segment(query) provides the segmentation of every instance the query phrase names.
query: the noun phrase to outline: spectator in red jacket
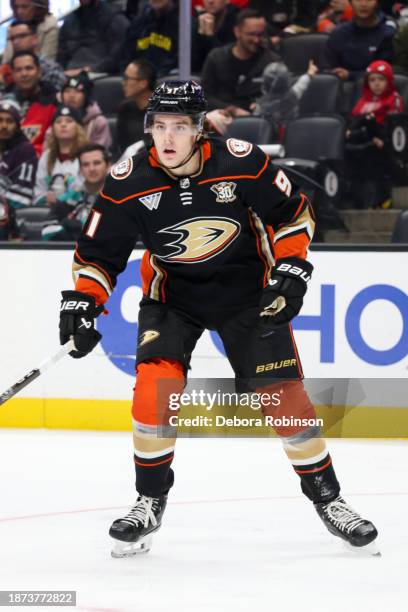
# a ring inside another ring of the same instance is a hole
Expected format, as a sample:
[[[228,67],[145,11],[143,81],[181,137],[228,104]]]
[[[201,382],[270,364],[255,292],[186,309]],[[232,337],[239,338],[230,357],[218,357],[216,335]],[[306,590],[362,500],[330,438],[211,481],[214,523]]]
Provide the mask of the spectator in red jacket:
[[[386,119],[390,114],[403,112],[403,101],[399,93],[395,90],[393,70],[390,64],[382,59],[371,63],[367,69],[363,87],[363,94],[357,102],[352,111],[348,128],[346,132],[346,149],[352,183],[351,195],[356,207],[360,208],[377,207],[388,208],[391,203],[390,155],[388,149],[388,131],[386,125]]]
[[[6,88],[7,93],[13,94],[22,108],[22,117],[21,128],[34,147],[37,155],[41,156],[46,131],[50,126],[56,110],[57,103],[55,95],[56,91],[49,83],[41,81],[42,75],[38,56],[30,51],[20,51],[15,54],[10,62],[14,83]]]

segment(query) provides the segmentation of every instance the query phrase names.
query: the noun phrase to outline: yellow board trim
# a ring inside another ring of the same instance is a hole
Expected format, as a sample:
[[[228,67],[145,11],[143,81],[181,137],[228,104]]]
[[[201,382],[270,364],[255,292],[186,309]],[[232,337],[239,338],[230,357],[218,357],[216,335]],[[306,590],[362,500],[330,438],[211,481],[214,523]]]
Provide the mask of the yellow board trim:
[[[0,408],[0,428],[41,428],[109,431],[131,431],[131,400],[105,400],[45,398],[14,398]],[[324,420],[324,436],[330,438],[408,438],[408,409],[391,407],[366,407],[316,406],[317,416]],[[228,436],[269,436],[274,433],[268,428],[259,428],[256,432],[229,430],[222,433]]]

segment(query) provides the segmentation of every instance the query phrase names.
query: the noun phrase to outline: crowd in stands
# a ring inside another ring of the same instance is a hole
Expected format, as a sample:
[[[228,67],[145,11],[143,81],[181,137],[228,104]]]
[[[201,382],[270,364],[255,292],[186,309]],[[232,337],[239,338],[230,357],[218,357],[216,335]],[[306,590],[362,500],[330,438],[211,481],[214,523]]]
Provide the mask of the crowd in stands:
[[[0,239],[22,240],[19,224],[20,211],[34,206],[46,209],[41,237],[45,240],[75,240],[112,163],[149,144],[143,128],[144,109],[157,81],[166,77],[177,79],[179,31],[179,0],[129,0],[122,4],[100,0],[80,0],[79,5],[59,23],[49,10],[48,0],[9,0],[14,19],[9,23],[7,39],[0,66]],[[287,124],[299,115],[302,98],[317,75],[333,75],[343,85],[349,83],[357,94],[345,115],[346,166],[352,205],[358,208],[389,206],[391,201],[391,180],[386,123],[388,115],[404,112],[404,101],[394,85],[393,65],[405,68],[408,3],[376,0],[192,0],[191,51],[192,72],[203,86],[209,103],[209,118],[215,133],[225,137],[233,121],[246,117],[262,117],[271,125],[272,142],[283,143]],[[98,81],[110,78],[121,79],[121,100],[113,116],[107,117],[96,96]],[[291,41],[306,36],[318,36],[319,49],[314,55],[303,50],[300,55],[301,70],[294,70],[286,56]],[[394,52],[402,47],[400,64]]]

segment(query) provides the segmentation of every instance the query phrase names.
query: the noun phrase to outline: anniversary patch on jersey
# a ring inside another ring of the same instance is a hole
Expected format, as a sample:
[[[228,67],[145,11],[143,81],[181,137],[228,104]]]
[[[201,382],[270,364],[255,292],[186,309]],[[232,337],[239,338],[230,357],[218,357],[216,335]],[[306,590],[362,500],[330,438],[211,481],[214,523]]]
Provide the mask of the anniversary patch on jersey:
[[[169,255],[157,256],[161,260],[172,262],[193,263],[197,263],[205,261],[217,255],[226,249],[237,237],[240,233],[241,229],[240,223],[232,219],[221,217],[212,217],[206,218],[203,217],[199,218],[192,218],[172,226],[160,230],[161,233],[168,233],[178,236],[175,240],[164,245],[175,249]]]
[[[111,173],[112,178],[118,180],[122,180],[128,177],[132,171],[133,167],[133,158],[128,158],[113,166]]]
[[[231,138],[226,141],[229,152],[233,155],[237,157],[244,157],[250,154],[254,146],[250,143],[242,140]]]
[[[222,182],[212,185],[210,189],[217,195],[216,202],[221,203],[230,203],[236,200],[236,195],[234,194],[237,184],[233,182],[222,181]]]

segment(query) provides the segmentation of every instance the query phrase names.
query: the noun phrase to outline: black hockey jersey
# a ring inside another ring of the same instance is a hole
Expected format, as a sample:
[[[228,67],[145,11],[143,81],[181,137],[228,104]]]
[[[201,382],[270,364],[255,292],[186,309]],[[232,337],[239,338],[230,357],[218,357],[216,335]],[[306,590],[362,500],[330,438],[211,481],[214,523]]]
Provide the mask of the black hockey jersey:
[[[195,175],[175,178],[165,171],[158,163],[155,149],[141,153],[116,165],[107,179],[80,237],[74,257],[74,272],[77,290],[93,295],[99,303],[105,303],[115,285],[117,276],[125,267],[139,234],[147,248],[142,263],[143,294],[148,297],[191,312],[215,312],[258,304],[261,292],[266,283],[275,259],[290,256],[305,258],[314,228],[313,216],[307,198],[299,193],[283,171],[272,168],[267,156],[255,145],[234,139],[225,141],[211,138],[201,144],[201,168]]]

